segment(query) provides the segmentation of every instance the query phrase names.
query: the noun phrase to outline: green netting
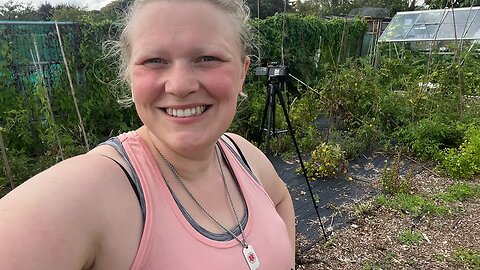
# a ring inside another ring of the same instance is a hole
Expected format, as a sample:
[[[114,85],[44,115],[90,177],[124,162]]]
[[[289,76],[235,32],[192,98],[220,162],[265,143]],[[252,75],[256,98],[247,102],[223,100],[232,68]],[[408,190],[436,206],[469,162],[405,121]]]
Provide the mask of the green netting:
[[[0,48],[6,48],[0,55],[0,61],[7,61],[17,85],[20,90],[31,88],[21,84],[29,83],[34,84],[39,80],[38,75],[42,71],[44,80],[47,86],[53,85],[58,79],[59,74],[65,69],[63,66],[63,59],[56,30],[55,24],[51,22],[18,22],[0,21],[0,33],[2,37],[0,40]],[[69,56],[74,58],[78,51],[79,37],[78,27],[72,23],[62,23],[58,25],[64,45],[64,49]],[[10,57],[6,57],[7,53]]]

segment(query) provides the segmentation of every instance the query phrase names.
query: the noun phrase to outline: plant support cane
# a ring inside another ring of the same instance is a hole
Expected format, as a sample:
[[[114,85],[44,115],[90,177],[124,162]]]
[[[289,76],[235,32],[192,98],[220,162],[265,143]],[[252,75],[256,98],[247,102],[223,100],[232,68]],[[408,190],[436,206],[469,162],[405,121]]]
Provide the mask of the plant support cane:
[[[8,160],[7,156],[6,149],[2,134],[3,129],[4,128],[0,127],[0,149],[2,153],[2,157],[6,173],[6,175],[10,183],[10,187],[12,191],[15,187],[13,180],[13,176],[11,170]]]

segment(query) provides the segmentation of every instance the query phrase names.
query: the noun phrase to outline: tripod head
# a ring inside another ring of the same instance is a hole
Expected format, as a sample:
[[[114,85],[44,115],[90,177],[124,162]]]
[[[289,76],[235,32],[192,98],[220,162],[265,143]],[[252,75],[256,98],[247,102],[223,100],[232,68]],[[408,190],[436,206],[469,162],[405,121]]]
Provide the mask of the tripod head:
[[[269,62],[266,67],[260,67],[256,68],[255,73],[258,76],[267,76],[267,82],[284,82],[288,79],[289,75],[288,71],[288,67],[283,65],[279,65],[278,62]]]

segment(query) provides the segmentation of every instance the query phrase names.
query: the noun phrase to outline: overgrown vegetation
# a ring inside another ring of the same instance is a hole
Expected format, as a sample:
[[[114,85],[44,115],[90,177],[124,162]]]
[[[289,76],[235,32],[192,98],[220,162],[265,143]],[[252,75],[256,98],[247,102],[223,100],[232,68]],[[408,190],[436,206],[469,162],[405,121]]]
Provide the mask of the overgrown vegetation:
[[[341,174],[346,160],[353,159],[363,152],[379,148],[392,153],[400,152],[438,165],[437,171],[454,178],[467,179],[480,173],[480,103],[479,54],[465,52],[459,56],[429,55],[405,48],[378,46],[378,55],[358,58],[358,45],[366,30],[365,21],[340,19],[326,20],[311,16],[303,17],[296,14],[280,14],[261,20],[251,20],[259,50],[252,50],[252,68],[247,77],[245,92],[249,97],[239,103],[238,112],[230,131],[238,133],[255,142],[266,135],[258,132],[265,104],[265,78],[254,75],[254,69],[261,64],[273,60],[284,60],[291,74],[302,80],[289,79],[283,92],[295,134],[303,154],[312,154],[306,165],[311,179]],[[69,87],[64,67],[58,64],[44,75],[48,83],[40,83],[41,77],[32,70],[30,53],[18,53],[15,45],[21,43],[15,26],[4,26],[0,30],[9,42],[0,42],[0,107],[0,119],[8,155],[16,183],[20,183],[32,175],[62,159],[61,151],[65,158],[86,151]],[[70,26],[61,26],[68,62],[72,64],[71,70],[89,144],[93,146],[107,138],[140,125],[133,108],[123,109],[115,102],[119,94],[112,94],[112,90],[123,90],[117,82],[115,60],[106,57],[101,45],[105,41],[116,37],[119,27],[110,19],[96,21],[87,16],[82,18],[83,23]],[[410,178],[401,176],[394,168],[384,168],[383,186],[387,194],[401,193],[408,194]],[[286,134],[274,136],[270,143],[271,152],[291,159],[294,153],[290,137]],[[281,108],[277,108],[275,128],[287,129]],[[43,97],[50,97],[53,116],[49,116],[49,109]],[[6,174],[0,173],[2,187],[7,185]]]

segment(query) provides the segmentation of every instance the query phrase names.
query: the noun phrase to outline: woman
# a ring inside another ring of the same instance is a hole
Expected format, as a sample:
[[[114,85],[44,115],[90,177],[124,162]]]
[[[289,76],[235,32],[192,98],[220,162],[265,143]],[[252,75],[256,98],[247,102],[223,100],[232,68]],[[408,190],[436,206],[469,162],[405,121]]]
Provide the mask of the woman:
[[[145,0],[134,2],[120,41],[124,65],[123,74],[130,86],[136,110],[144,125],[140,129],[115,137],[84,155],[64,161],[32,178],[3,198],[0,205],[0,269],[270,269],[289,269],[294,267],[294,214],[290,195],[267,158],[245,139],[233,134],[223,135],[232,121],[250,61],[246,54],[248,32],[245,21],[248,15],[241,0],[175,0]]]

